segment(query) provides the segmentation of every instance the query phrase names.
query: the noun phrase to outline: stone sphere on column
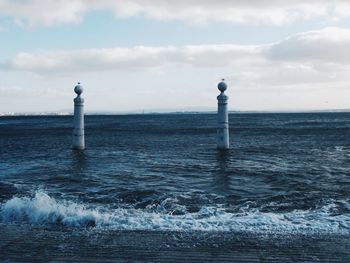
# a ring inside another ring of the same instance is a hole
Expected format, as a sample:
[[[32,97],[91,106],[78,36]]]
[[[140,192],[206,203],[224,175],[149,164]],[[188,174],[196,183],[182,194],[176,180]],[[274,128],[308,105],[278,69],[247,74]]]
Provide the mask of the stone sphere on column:
[[[79,81],[78,83],[75,87],[74,90],[77,95],[81,95],[83,91],[83,88],[81,84],[80,83]]]
[[[222,92],[223,92],[227,89],[227,85],[224,81],[223,79],[218,85],[218,89]]]

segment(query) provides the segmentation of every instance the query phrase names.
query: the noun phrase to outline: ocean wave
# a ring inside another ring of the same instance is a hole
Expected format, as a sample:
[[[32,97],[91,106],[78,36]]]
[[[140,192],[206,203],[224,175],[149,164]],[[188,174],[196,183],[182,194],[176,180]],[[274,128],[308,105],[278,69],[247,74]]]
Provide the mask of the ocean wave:
[[[117,230],[126,230],[201,231],[246,232],[260,234],[328,234],[332,233],[345,234],[350,234],[350,216],[346,214],[334,214],[335,203],[330,204],[314,210],[295,210],[291,212],[283,213],[262,212],[257,209],[248,209],[238,213],[227,212],[223,207],[203,206],[197,212],[180,214],[165,212],[159,207],[153,211],[149,209],[119,208],[115,209],[99,208],[64,200],[59,201],[42,191],[37,191],[33,197],[15,197],[0,205],[0,219],[3,224],[29,224],[37,226],[44,226],[55,225],[67,227],[90,227],[105,228]],[[173,202],[168,198],[166,204]],[[175,208],[180,209],[178,203]]]

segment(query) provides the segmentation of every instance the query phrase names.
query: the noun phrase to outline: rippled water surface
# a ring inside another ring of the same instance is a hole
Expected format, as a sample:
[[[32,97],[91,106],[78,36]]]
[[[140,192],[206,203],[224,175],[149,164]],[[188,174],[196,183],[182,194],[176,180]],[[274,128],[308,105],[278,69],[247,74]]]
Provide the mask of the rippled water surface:
[[[0,250],[4,258],[22,254],[26,249],[31,250],[29,243],[13,244],[16,237],[27,235],[38,244],[44,242],[37,255],[46,252],[48,260],[54,260],[49,255],[52,248],[42,236],[51,236],[58,239],[54,242],[63,252],[54,256],[59,258],[69,254],[67,249],[87,243],[97,246],[95,254],[107,258],[113,254],[113,250],[105,254],[104,246],[111,240],[119,240],[114,249],[122,247],[125,241],[120,241],[120,236],[129,237],[127,244],[134,244],[135,250],[124,253],[128,260],[147,260],[154,261],[162,256],[127,257],[138,253],[146,242],[151,251],[176,247],[181,251],[191,248],[187,259],[203,254],[193,255],[197,250],[192,246],[203,247],[204,251],[223,251],[226,260],[233,259],[240,250],[244,256],[250,254],[234,244],[247,242],[259,252],[273,250],[275,246],[291,240],[290,250],[286,249],[283,255],[285,260],[296,261],[286,252],[297,251],[317,238],[320,245],[307,253],[310,257],[298,258],[307,261],[324,259],[326,255],[322,254],[327,247],[329,259],[347,261],[350,232],[350,113],[300,113],[296,114],[230,114],[231,149],[227,152],[218,152],[215,147],[216,128],[216,114],[180,114],[105,116],[86,116],[86,152],[76,152],[71,150],[72,117],[0,117],[0,229],[9,234],[0,241]],[[170,261],[179,258],[182,254],[171,253],[163,260]],[[247,261],[268,259],[269,253]],[[222,255],[211,255],[214,261]],[[28,251],[28,259],[33,259]]]

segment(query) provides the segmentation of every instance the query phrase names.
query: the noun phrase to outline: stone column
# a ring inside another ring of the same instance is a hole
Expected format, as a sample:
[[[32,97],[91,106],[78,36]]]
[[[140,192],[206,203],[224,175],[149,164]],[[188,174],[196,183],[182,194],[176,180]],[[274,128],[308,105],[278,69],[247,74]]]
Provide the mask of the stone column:
[[[73,141],[73,149],[82,150],[86,149],[85,148],[84,127],[84,99],[80,96],[83,92],[83,88],[80,84],[80,82],[75,86],[74,90],[77,95],[77,96],[74,100],[74,120]]]
[[[224,93],[227,88],[227,84],[225,83],[223,78],[223,80],[218,85],[218,89],[219,89],[221,93],[218,97],[217,95],[218,105],[218,119],[217,140],[217,148],[223,150],[229,149],[229,133],[228,112],[228,96]]]

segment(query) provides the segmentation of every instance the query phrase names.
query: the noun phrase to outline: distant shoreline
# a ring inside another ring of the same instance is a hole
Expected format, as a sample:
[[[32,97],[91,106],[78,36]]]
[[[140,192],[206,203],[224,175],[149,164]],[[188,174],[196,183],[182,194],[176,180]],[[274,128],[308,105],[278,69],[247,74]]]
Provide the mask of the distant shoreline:
[[[111,115],[109,116],[118,115],[155,115],[178,114],[216,114],[216,111],[148,111],[144,112],[136,111],[134,112],[86,112],[85,115],[90,116],[102,115],[106,116]],[[295,114],[300,113],[300,114],[311,113],[350,113],[350,109],[341,109],[337,110],[311,110],[289,111],[285,111],[281,110],[271,111],[229,111],[230,114],[236,113],[239,114],[291,114],[291,113]],[[0,113],[0,117],[24,117],[29,116],[27,117],[36,116],[71,116],[74,114],[71,112],[36,112],[32,113]]]

